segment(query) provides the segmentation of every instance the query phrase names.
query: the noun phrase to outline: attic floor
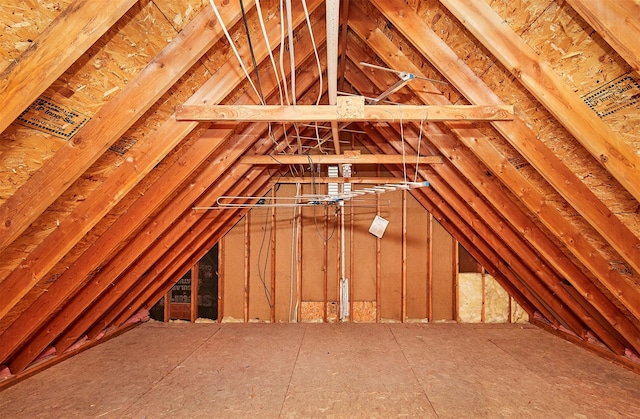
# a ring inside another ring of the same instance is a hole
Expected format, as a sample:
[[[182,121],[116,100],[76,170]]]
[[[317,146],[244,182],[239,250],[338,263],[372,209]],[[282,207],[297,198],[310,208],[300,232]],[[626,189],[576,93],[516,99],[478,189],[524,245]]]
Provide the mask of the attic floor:
[[[102,418],[253,417],[267,418],[314,417],[555,417],[640,417],[640,377],[530,325],[382,324],[167,324],[151,322],[80,354],[0,393],[0,416],[7,418],[64,417]]]

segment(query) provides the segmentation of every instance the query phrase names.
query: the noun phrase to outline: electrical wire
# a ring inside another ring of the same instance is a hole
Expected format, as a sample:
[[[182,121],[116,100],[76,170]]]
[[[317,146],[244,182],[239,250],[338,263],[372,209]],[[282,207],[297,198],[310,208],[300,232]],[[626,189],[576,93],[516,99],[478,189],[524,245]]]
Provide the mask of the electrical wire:
[[[280,100],[280,104],[283,105],[284,104],[283,97],[283,93],[280,79],[270,43],[263,17],[260,2],[260,0],[255,0],[255,3],[259,21],[265,42],[272,66],[277,83],[278,87]],[[271,127],[269,124],[269,128],[271,131]]]
[[[420,156],[421,144],[421,142],[423,134],[423,127],[426,117],[426,113],[423,109],[421,112],[421,117],[419,134],[417,148],[417,155],[415,171],[414,178],[414,182],[417,182],[418,173]]]
[[[249,75],[249,74],[236,48],[234,43],[218,10],[213,0],[209,0],[212,8],[217,18],[220,23],[224,33],[238,61],[239,62],[246,77],[254,91],[260,100],[263,101],[261,96]]]
[[[256,82],[260,100],[263,105],[266,104],[264,95],[262,90],[257,62],[254,52],[250,33],[247,19],[244,7],[243,0],[239,0],[243,21],[247,38],[248,44],[249,49],[252,62],[256,76]]]

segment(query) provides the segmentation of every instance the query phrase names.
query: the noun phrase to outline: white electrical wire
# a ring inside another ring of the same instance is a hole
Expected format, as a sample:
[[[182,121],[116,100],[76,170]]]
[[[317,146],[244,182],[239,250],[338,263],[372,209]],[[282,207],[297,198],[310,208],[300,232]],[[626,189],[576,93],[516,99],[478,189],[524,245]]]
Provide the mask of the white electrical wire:
[[[402,106],[398,105],[399,112],[400,126],[401,141],[402,153],[402,157],[403,173],[404,181],[407,182],[406,158],[405,147],[405,141],[404,134],[403,121]]]
[[[414,182],[417,182],[419,163],[420,158],[421,142],[422,137],[423,133],[423,127],[426,116],[424,109],[421,112],[421,117],[419,134],[417,148],[417,156],[415,172],[414,177]]]
[[[247,70],[238,52],[232,39],[229,34],[225,24],[213,0],[209,0],[212,8],[217,18],[220,23],[224,33],[235,55],[239,62],[246,77],[257,96],[261,104],[265,104],[263,100],[256,87],[251,79]]]
[[[280,25],[281,31],[279,63],[281,75],[283,82],[283,86],[287,103],[287,105],[290,105],[289,95],[286,80],[286,73],[284,69],[284,55],[285,45],[284,47],[285,40],[284,29],[286,25],[285,23],[284,10],[284,4],[282,0],[280,2]]]
[[[291,94],[292,104],[296,106],[296,85],[295,64],[295,60],[293,40],[293,28],[292,11],[291,0],[285,0],[288,25],[288,35],[289,53],[291,73],[290,72],[291,84]]]
[[[271,48],[270,42],[267,33],[261,9],[260,0],[255,0],[256,9],[258,14],[258,17],[262,31],[263,35],[267,48],[274,72],[278,87],[280,99],[280,104],[283,105],[283,93],[278,74],[277,68],[273,54]],[[271,125],[269,125],[269,129],[271,129]]]

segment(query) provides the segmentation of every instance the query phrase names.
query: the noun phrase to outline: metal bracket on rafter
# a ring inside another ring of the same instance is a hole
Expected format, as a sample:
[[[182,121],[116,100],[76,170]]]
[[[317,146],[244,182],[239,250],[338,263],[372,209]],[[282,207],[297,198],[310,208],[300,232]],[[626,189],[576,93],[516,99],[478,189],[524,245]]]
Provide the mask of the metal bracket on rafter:
[[[408,83],[416,77],[413,73],[400,72],[398,75],[401,79],[385,91],[375,98],[370,100],[370,103],[376,104],[383,100],[403,87]]]

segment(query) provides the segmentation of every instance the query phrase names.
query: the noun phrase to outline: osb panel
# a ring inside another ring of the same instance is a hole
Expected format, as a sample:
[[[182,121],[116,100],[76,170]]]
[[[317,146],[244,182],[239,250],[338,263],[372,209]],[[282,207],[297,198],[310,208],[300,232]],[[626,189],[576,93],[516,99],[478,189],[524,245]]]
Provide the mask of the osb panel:
[[[69,110],[78,112],[88,117],[92,116],[147,64],[151,58],[157,54],[171,36],[173,29],[165,23],[162,16],[154,5],[147,2],[139,2],[128,11],[124,18],[120,20],[40,96]],[[36,159],[27,159],[20,162],[10,161],[17,172],[13,181],[19,187],[28,180],[28,176],[40,167],[54,153],[44,154],[49,150],[55,152],[59,146],[59,139],[52,140],[52,136],[33,129],[9,129],[4,132],[0,138],[11,138],[11,141],[0,141],[2,154],[9,153],[18,153],[25,146],[27,150],[34,145],[27,138],[39,137],[39,151]],[[9,192],[9,186],[5,184],[1,189],[5,193]],[[154,25],[147,24],[149,20],[155,21]]]
[[[483,74],[492,64],[492,59],[487,55],[486,51],[454,16],[437,0],[428,0],[421,3],[417,11],[419,15],[430,28],[443,39],[456,55],[464,60],[466,64],[478,74]]]
[[[326,303],[327,317],[327,322],[330,323],[336,323],[338,320],[338,303],[335,301],[330,301]]]
[[[323,322],[324,314],[323,310],[324,304],[323,302],[307,301],[302,301],[300,311],[300,321],[306,323],[318,323]]]
[[[484,0],[495,10],[500,14],[516,33],[520,34],[528,29],[545,11],[550,6],[551,0]]]
[[[458,273],[458,284],[457,288],[458,294],[458,321],[461,323],[480,323],[482,319],[483,293],[482,273]]]
[[[4,3],[0,11],[0,22],[2,22],[3,29],[0,33],[0,73],[6,68],[15,60],[32,44],[33,40],[49,26],[51,22],[65,10],[72,0],[64,0],[52,2],[48,0],[30,0],[28,1],[14,1],[10,4]]]
[[[204,6],[209,5],[209,0],[153,0],[153,2],[173,26],[177,32],[181,31],[198,13]]]
[[[442,75],[436,71],[401,33],[393,27],[379,11],[370,3],[358,0],[350,2],[366,15],[375,23],[379,30],[385,34],[397,47],[399,52],[403,54],[418,67],[424,76],[433,79],[446,81]],[[361,40],[350,34],[347,44],[355,43],[353,48],[365,50],[371,58],[366,62],[382,66],[387,66],[377,56],[364,46]],[[437,89],[447,98],[455,104],[461,100],[461,96],[453,86],[437,84],[433,87]],[[421,83],[417,80],[411,83]],[[400,89],[399,93],[406,92]]]
[[[7,250],[4,255],[7,261],[0,274],[2,278],[15,268],[21,259],[26,256],[27,252],[41,242],[75,207],[81,203],[115,170],[120,166],[124,159],[136,155],[136,150],[145,140],[150,141],[154,139],[148,134],[172,115],[174,106],[185,100],[200,85],[204,82],[207,72],[202,66],[197,66],[184,76],[123,136],[131,147],[122,155],[109,150],[89,169],[40,217]],[[142,10],[133,17],[132,22],[138,21],[137,25],[129,24],[121,28],[124,33],[113,38],[131,40],[127,33],[133,34],[140,21],[151,15]],[[66,256],[67,266],[75,260],[86,247],[85,245]],[[108,49],[128,48],[129,44],[112,46],[110,42]],[[95,78],[102,78],[101,73],[93,69]],[[123,69],[132,62],[124,62],[120,64]],[[151,54],[155,54],[157,47],[152,50],[145,48]],[[112,58],[109,62],[113,65],[118,64]],[[87,236],[84,240],[89,243]],[[101,51],[98,55],[105,53]]]
[[[485,309],[484,320],[487,323],[508,323],[510,310],[509,305],[510,296],[508,294],[491,275],[485,274],[484,283],[484,311]]]
[[[376,314],[377,310],[375,301],[353,301],[351,308],[351,321],[358,323],[376,323]]]

